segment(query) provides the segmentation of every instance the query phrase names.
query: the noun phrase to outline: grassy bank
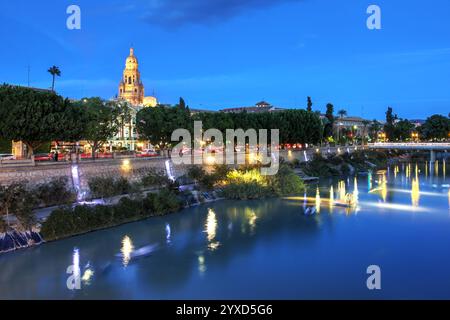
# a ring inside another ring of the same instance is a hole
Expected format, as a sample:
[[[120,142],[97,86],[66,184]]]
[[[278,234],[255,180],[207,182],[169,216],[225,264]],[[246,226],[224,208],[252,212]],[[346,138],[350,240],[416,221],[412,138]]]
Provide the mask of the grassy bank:
[[[306,163],[293,163],[292,165],[301,169],[308,175],[312,176],[321,177],[344,176],[361,172],[366,172],[370,170],[385,168],[388,162],[388,157],[386,153],[377,151],[367,150],[360,150],[353,153],[335,154],[327,156],[323,156],[320,154],[316,154],[312,160]]]
[[[81,234],[122,224],[147,218],[154,216],[159,216],[179,211],[182,207],[182,202],[173,191],[164,189],[157,193],[150,193],[144,198],[136,197],[133,199],[125,197],[120,200],[118,204],[110,206],[103,205],[91,206],[84,205],[73,207],[62,207],[54,210],[43,224],[41,230],[41,234],[46,241],[50,241]]]
[[[82,205],[74,207],[61,207],[53,211],[43,224],[41,230],[41,234],[46,241],[50,241],[81,234],[151,217],[165,215],[178,211],[183,208],[183,202],[177,193],[164,187],[157,193],[149,193],[145,198],[139,193],[135,193],[133,198],[123,197],[118,204],[109,206],[103,205],[92,206]],[[305,187],[303,183],[288,166],[282,165],[277,175],[271,176],[262,176],[258,167],[245,167],[232,170],[224,166],[216,166],[212,173],[207,173],[200,167],[194,166],[189,169],[188,176],[197,181],[197,189],[206,191],[219,190],[219,195],[229,199],[255,199],[269,197],[281,196],[303,192]],[[106,194],[113,194],[120,190],[124,190],[123,186],[127,185],[126,181],[121,181],[117,184],[110,184],[110,190]],[[96,193],[101,191],[100,186],[108,187],[105,181],[97,180],[96,185]],[[155,182],[147,176],[151,183]]]

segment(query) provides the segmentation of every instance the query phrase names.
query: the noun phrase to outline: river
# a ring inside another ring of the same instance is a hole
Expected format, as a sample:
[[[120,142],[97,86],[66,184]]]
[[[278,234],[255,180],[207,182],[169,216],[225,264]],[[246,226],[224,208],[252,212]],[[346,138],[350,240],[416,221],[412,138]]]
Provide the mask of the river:
[[[450,205],[449,176],[441,161],[437,167],[414,163],[392,166],[388,170],[344,179],[323,179],[318,186],[310,185],[307,195],[255,201],[221,201],[187,209],[172,215],[154,218],[6,254],[0,256],[0,299],[373,299],[450,298]],[[381,273],[381,290],[369,290],[366,285],[367,269],[371,265],[379,265]],[[353,207],[345,208],[334,204],[347,194],[351,194],[355,202]],[[310,216],[304,216],[305,206],[317,209],[317,214]],[[74,266],[75,273],[66,273],[70,265]]]

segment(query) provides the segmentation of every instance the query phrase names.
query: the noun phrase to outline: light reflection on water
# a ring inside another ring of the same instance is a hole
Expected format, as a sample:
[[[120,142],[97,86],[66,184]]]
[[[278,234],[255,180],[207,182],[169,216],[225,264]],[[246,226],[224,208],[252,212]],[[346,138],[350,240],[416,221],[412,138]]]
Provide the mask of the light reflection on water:
[[[147,220],[43,245],[0,257],[0,280],[2,287],[0,298],[117,299],[163,299],[232,298],[386,298],[450,298],[449,256],[445,254],[450,238],[450,191],[443,164],[428,177],[425,164],[392,167],[390,171],[383,171],[356,178],[333,180],[323,180],[318,187],[312,185],[305,195],[257,201],[224,201],[189,209],[177,214]],[[375,296],[365,288],[365,268],[374,263],[380,265],[385,274],[383,290]],[[89,266],[82,269],[82,290],[68,291],[65,285],[67,264],[83,265],[90,261]],[[141,248],[154,243],[163,243],[162,248],[148,256],[131,260],[135,246]],[[339,201],[344,201],[350,193],[357,202],[357,206],[335,205]],[[304,216],[304,209],[319,205],[321,210],[313,216]],[[117,245],[121,243],[121,258],[116,261]],[[409,279],[422,279],[416,282]]]
[[[131,257],[131,253],[133,252],[134,248],[133,243],[130,237],[126,235],[122,240],[122,246],[121,250],[122,256],[122,263],[124,267],[127,267],[130,261]]]

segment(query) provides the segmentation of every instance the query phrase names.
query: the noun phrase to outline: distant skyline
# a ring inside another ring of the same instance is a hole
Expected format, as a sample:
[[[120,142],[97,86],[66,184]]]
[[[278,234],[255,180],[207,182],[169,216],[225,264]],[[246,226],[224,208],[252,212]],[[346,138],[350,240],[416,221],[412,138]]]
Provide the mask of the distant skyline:
[[[417,0],[338,1],[312,0],[153,0],[42,1],[35,2],[18,0],[2,3],[0,13],[0,35],[2,40],[0,82],[27,86],[29,65],[31,86],[45,88],[51,87],[51,77],[46,70],[54,64],[61,69],[62,76],[56,79],[56,89],[59,94],[71,98],[98,96],[107,99],[115,96],[130,46],[134,46],[147,96],[155,93],[160,102],[174,104],[182,96],[190,107],[215,110],[232,107],[249,106],[263,100],[283,108],[305,108],[307,96],[312,96],[314,110],[325,111],[325,105],[329,102],[333,103],[336,111],[344,108],[350,115],[381,119],[389,105],[399,117],[415,119],[438,113],[448,115],[450,108],[450,2],[446,0],[434,0],[433,5]],[[72,4],[80,5],[82,12],[82,30],[68,30],[66,26],[66,8]],[[382,12],[382,30],[368,30],[366,26],[366,8],[372,4],[380,5]]]

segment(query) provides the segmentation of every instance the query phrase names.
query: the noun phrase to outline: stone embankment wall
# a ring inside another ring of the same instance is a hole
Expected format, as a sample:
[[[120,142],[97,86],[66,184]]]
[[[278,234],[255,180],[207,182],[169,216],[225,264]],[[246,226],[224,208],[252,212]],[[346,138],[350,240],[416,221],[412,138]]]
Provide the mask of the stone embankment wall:
[[[51,163],[38,163],[34,166],[0,167],[0,185],[9,185],[15,182],[27,182],[31,185],[35,185],[50,182],[52,179],[60,177],[68,177],[70,182],[73,184],[74,170],[78,172],[80,189],[86,191],[88,190],[88,182],[90,178],[97,177],[126,177],[129,181],[134,182],[139,181],[150,169],[165,170],[165,163],[168,158],[125,158],[123,159],[118,159],[98,160],[94,161],[88,160],[73,164],[69,162]],[[316,152],[320,152],[324,154],[339,152],[353,152],[355,148],[342,148],[342,150],[335,148],[322,148],[320,151],[315,149],[310,149],[306,151],[292,151],[288,152],[284,150],[280,152],[280,156],[289,161],[296,159],[302,162],[310,160]],[[173,166],[175,177],[183,175],[186,170],[186,166]]]
[[[165,170],[165,162],[167,159],[160,158],[146,159],[127,158],[127,159],[110,160],[84,161],[77,164],[65,163],[43,163],[36,166],[24,167],[0,168],[0,185],[9,185],[15,182],[26,182],[31,185],[35,185],[49,182],[53,179],[60,177],[68,177],[70,183],[74,183],[73,179],[74,173],[78,172],[80,186],[82,190],[87,190],[88,186],[88,179],[95,177],[125,177],[132,182],[139,181],[150,169]],[[185,167],[179,166],[174,166],[174,172],[177,177],[185,173]]]

